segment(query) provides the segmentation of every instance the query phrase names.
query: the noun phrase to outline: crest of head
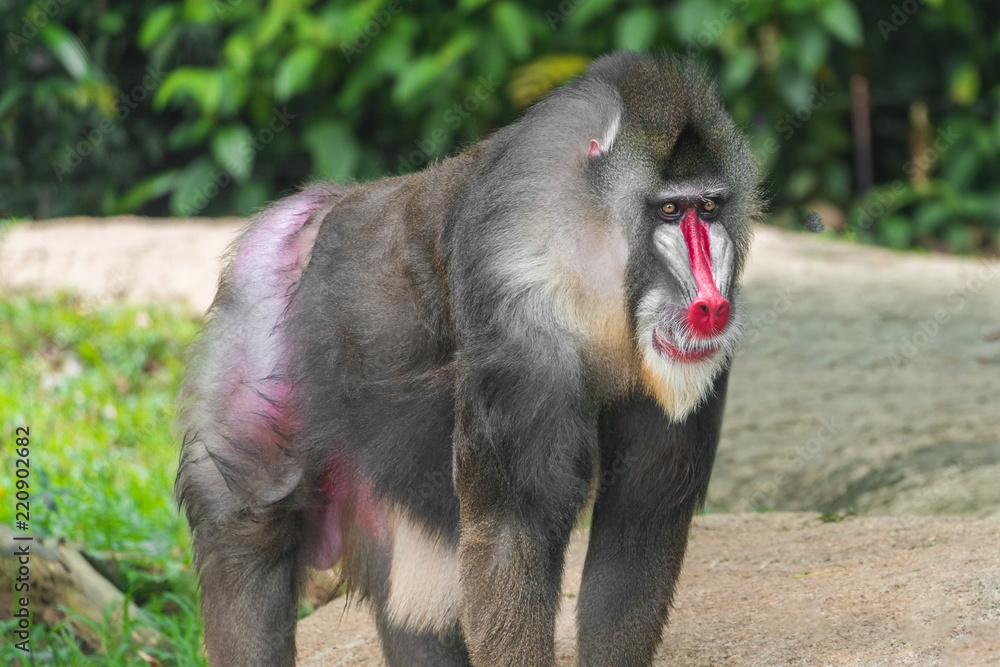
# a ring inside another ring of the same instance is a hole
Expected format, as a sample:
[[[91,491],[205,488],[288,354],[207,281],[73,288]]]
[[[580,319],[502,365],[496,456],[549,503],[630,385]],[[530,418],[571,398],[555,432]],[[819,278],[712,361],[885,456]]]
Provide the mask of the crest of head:
[[[620,53],[597,60],[590,72],[617,87],[623,108],[617,144],[635,159],[647,163],[658,171],[663,180],[685,180],[698,178],[708,172],[721,176],[734,185],[736,190],[753,191],[758,177],[756,165],[741,134],[723,105],[712,79],[697,62],[671,57],[657,57],[628,53]]]

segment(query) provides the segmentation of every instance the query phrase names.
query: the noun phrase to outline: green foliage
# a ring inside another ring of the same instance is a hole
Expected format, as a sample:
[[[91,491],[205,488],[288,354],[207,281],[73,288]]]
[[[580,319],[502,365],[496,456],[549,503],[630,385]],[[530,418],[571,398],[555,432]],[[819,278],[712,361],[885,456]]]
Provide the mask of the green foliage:
[[[530,102],[583,69],[591,58],[614,49],[666,50],[696,57],[714,69],[738,122],[749,131],[755,153],[769,171],[771,197],[777,210],[796,210],[819,200],[848,213],[845,233],[880,243],[972,252],[996,249],[1000,224],[992,180],[1000,165],[1000,31],[1000,5],[956,0],[886,4],[849,0],[678,0],[665,7],[649,0],[566,0],[559,2],[464,0],[457,5],[396,0],[229,0],[88,4],[78,0],[33,4],[0,0],[13,11],[0,12],[6,67],[0,77],[0,215],[35,216],[129,212],[182,215],[245,214],[312,178],[365,179],[415,170],[510,121]],[[856,181],[851,114],[851,79],[862,74],[869,82],[875,192],[864,192]],[[925,152],[912,119],[914,104],[928,108],[930,134],[952,127],[960,136],[914,178],[907,168]],[[863,220],[879,191],[897,184],[907,192],[879,215]],[[46,17],[42,28],[24,38],[39,15]]]
[[[191,597],[167,594],[153,601],[146,610],[150,612],[144,619],[164,638],[164,647],[136,647],[129,638],[138,622],[127,615],[127,606],[122,622],[112,619],[112,609],[106,610],[101,624],[68,612],[66,619],[52,626],[37,624],[33,627],[30,642],[31,652],[27,657],[9,641],[0,646],[0,662],[11,666],[57,665],[89,665],[104,667],[147,667],[151,664],[139,651],[163,666],[190,667],[204,667],[206,661],[201,652],[202,638],[200,620],[196,603]],[[88,627],[98,639],[99,646],[91,647],[80,641],[73,629],[73,624]],[[16,623],[16,619],[0,623],[0,632],[9,637]]]
[[[195,585],[185,528],[171,497],[178,447],[172,428],[183,348],[195,335],[198,322],[171,309],[116,306],[93,310],[66,296],[43,301],[14,296],[0,302],[0,403],[0,440],[9,444],[18,425],[30,427],[31,533],[41,536],[59,536],[85,546],[89,558],[113,560],[121,571],[119,585],[150,612],[141,622],[152,622],[172,645],[155,656],[165,665],[201,665]],[[114,624],[109,618],[94,630],[101,639],[103,656],[78,645],[67,622],[46,629],[37,618],[32,637],[35,662],[49,664],[144,665],[128,638],[128,624]],[[10,526],[13,521],[13,467],[0,468],[0,521]],[[0,650],[0,664],[11,664],[21,654],[7,641]]]

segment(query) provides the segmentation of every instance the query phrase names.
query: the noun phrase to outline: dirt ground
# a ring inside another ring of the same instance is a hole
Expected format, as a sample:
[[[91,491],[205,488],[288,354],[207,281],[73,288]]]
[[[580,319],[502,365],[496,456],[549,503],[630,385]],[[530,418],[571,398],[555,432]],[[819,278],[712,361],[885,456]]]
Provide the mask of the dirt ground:
[[[994,666],[1000,664],[1000,525],[996,521],[917,517],[897,518],[849,518],[839,523],[821,523],[814,514],[777,513],[703,516],[697,519],[676,597],[675,609],[654,665],[685,667],[726,664],[742,666],[819,665],[937,665]],[[354,606],[345,613],[344,600],[335,600],[298,624],[299,665],[307,667],[383,665],[374,625],[366,609]],[[561,612],[557,622],[557,650],[559,666],[575,665],[575,607],[586,546],[586,532],[575,533],[568,555]]]
[[[853,510],[863,516],[828,525],[814,521],[815,514],[714,514],[698,519],[677,600],[677,609],[657,664],[946,665],[1000,665],[1000,284],[1000,263],[972,259],[898,253],[761,227],[746,276],[745,293],[752,323],[733,365],[725,424],[709,495],[712,512]],[[98,302],[124,299],[137,303],[181,299],[199,313],[212,301],[222,252],[237,230],[239,221],[169,221],[117,218],[64,220],[14,226],[0,244],[0,291],[70,289]],[[301,658],[309,665],[378,665],[373,629],[363,610],[353,610],[340,620],[344,604],[335,601],[300,624]],[[566,597],[560,624],[560,653],[571,662],[574,597]],[[578,583],[586,536],[578,535],[569,557],[565,590],[570,596]],[[965,518],[927,518],[913,515],[958,515]]]

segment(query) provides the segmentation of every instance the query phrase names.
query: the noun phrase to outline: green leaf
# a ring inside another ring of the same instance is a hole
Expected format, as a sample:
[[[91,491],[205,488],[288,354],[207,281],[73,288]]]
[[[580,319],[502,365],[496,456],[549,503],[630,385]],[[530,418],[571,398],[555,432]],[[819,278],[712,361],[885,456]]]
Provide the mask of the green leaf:
[[[272,195],[270,190],[265,183],[256,179],[252,179],[238,185],[234,193],[234,214],[245,217],[253,214],[266,204]]]
[[[437,57],[443,69],[450,67],[469,52],[477,45],[479,38],[475,31],[469,29],[460,31],[449,40],[440,51]]]
[[[251,80],[248,76],[240,74],[229,68],[219,70],[221,90],[221,96],[219,114],[225,116],[234,116],[242,107],[250,93]]]
[[[793,41],[794,56],[801,69],[813,75],[826,61],[829,50],[829,39],[826,33],[813,24],[806,24],[795,35]]]
[[[976,177],[982,169],[982,159],[976,151],[963,150],[952,153],[948,155],[942,170],[949,181],[957,187],[964,189],[971,188]]]
[[[963,253],[971,252],[973,245],[973,236],[971,227],[968,224],[954,224],[948,227],[945,233],[947,242],[954,252]]]
[[[949,86],[949,96],[955,103],[966,106],[978,100],[980,85],[980,76],[975,64],[969,60],[959,66],[952,74]]]
[[[658,30],[658,13],[650,7],[641,7],[627,11],[618,19],[615,30],[615,43],[618,48],[640,52],[645,51],[652,46]]]
[[[458,8],[466,12],[470,12],[483,6],[489,2],[489,0],[459,0],[458,4]]]
[[[110,35],[119,35],[125,29],[125,20],[121,13],[117,11],[108,11],[100,16],[98,25],[102,33]]]
[[[200,0],[187,0],[183,2],[183,10],[182,18],[186,21],[194,23],[208,23],[216,21],[226,16],[232,8],[244,4],[242,0],[213,0],[213,2],[207,2]]]
[[[94,367],[99,367],[103,365],[100,351],[94,345],[90,340],[82,340],[77,347],[77,352],[81,360]]]
[[[294,95],[308,88],[320,59],[321,53],[319,49],[311,46],[300,46],[281,62],[276,71],[274,83],[276,100],[280,102],[285,101]]]
[[[0,94],[0,121],[18,101],[27,90],[26,84],[20,82],[15,82]]]
[[[147,202],[171,191],[176,185],[176,181],[179,171],[173,170],[155,175],[140,182],[128,190],[118,201],[115,208],[117,214],[133,213]]]
[[[214,198],[218,196],[225,182],[220,178],[221,174],[214,169],[210,159],[199,159],[178,174],[176,178],[176,186],[170,198],[170,208],[172,215],[186,217],[195,216],[202,212]]]
[[[502,2],[493,6],[491,13],[493,24],[510,53],[518,60],[522,59],[530,55],[532,42],[531,35],[531,20],[520,6],[512,2]]]
[[[278,1],[268,3],[267,8],[262,17],[253,22],[257,29],[254,42],[257,48],[263,49],[270,46],[273,41],[281,34],[292,13],[298,9],[293,2],[285,2]],[[196,3],[200,5],[208,5],[208,3]]]
[[[787,71],[782,73],[778,83],[780,92],[783,100],[788,108],[796,110],[809,102],[812,94],[813,79],[801,72],[793,70],[789,67],[785,67]]]
[[[905,249],[910,247],[912,243],[912,228],[907,219],[899,216],[892,216],[880,221],[879,226],[880,235],[886,244],[892,248],[901,249]]]
[[[361,154],[360,147],[352,132],[345,124],[335,121],[323,121],[312,125],[306,131],[304,137],[312,158],[313,174],[318,177],[341,182],[353,177]]]
[[[246,36],[241,34],[237,34],[230,37],[226,42],[223,53],[226,61],[234,70],[242,74],[249,72],[253,63],[254,53],[252,41]]]
[[[212,138],[211,148],[213,156],[218,164],[222,166],[238,181],[243,181],[250,175],[255,156],[251,134],[244,124],[235,124],[218,130]]]
[[[948,205],[941,201],[931,201],[924,205],[918,207],[913,219],[914,225],[918,231],[926,233],[932,232],[943,226],[954,214]]]
[[[181,101],[189,97],[200,106],[205,113],[213,114],[218,111],[222,98],[223,84],[221,73],[215,69],[191,67],[181,67],[170,73],[160,86],[154,98],[154,109],[161,110],[166,107],[168,103]]]
[[[138,34],[138,43],[141,48],[147,49],[162,36],[173,23],[178,13],[178,6],[175,4],[169,4],[158,7],[154,10],[143,23]]]
[[[856,7],[847,0],[828,0],[820,13],[820,20],[830,33],[849,46],[856,47],[861,46],[864,40],[860,16]]]
[[[96,78],[96,72],[85,49],[77,37],[60,24],[51,21],[39,30],[44,42],[71,76],[77,80],[85,78]]]
[[[392,95],[394,102],[404,105],[410,102],[418,93],[427,88],[439,77],[443,69],[434,57],[425,56],[418,59],[400,73],[393,88]]]
[[[616,0],[582,0],[575,2],[561,2],[545,15],[551,28],[566,31],[572,33],[580,30],[597,16],[606,15]]]
[[[173,150],[185,149],[204,142],[209,133],[215,126],[214,120],[202,115],[195,120],[181,123],[172,128],[167,136],[167,146]]]
[[[746,47],[735,52],[724,64],[721,84],[724,91],[730,94],[743,89],[753,76],[757,68],[757,57],[754,48]]]
[[[714,43],[722,33],[723,27],[721,20],[721,7],[713,0],[684,0],[674,6],[673,14],[674,31],[679,38],[685,41],[691,41],[703,46]]]

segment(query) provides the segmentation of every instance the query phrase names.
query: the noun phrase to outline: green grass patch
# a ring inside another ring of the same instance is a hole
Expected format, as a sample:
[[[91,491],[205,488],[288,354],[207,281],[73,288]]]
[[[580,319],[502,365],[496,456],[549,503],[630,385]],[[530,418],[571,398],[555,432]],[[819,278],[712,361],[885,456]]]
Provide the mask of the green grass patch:
[[[84,550],[89,557],[112,564],[112,581],[149,612],[154,628],[170,641],[170,651],[149,652],[164,665],[202,665],[196,605],[196,588],[185,527],[171,496],[178,457],[178,442],[173,430],[175,399],[182,371],[183,351],[197,332],[198,320],[176,308],[112,305],[95,308],[65,294],[47,299],[13,296],[0,303],[0,432],[5,450],[12,447],[16,427],[30,427],[31,535],[64,537]],[[148,665],[129,644],[127,629],[107,621],[99,630],[104,646],[102,655],[79,645],[65,622],[47,628],[36,618],[32,634],[33,656],[21,664]],[[15,508],[13,467],[6,451],[0,473],[0,521],[12,527]],[[6,640],[0,648],[0,664],[13,664],[24,656]],[[10,637],[6,622],[0,622],[5,637]]]

